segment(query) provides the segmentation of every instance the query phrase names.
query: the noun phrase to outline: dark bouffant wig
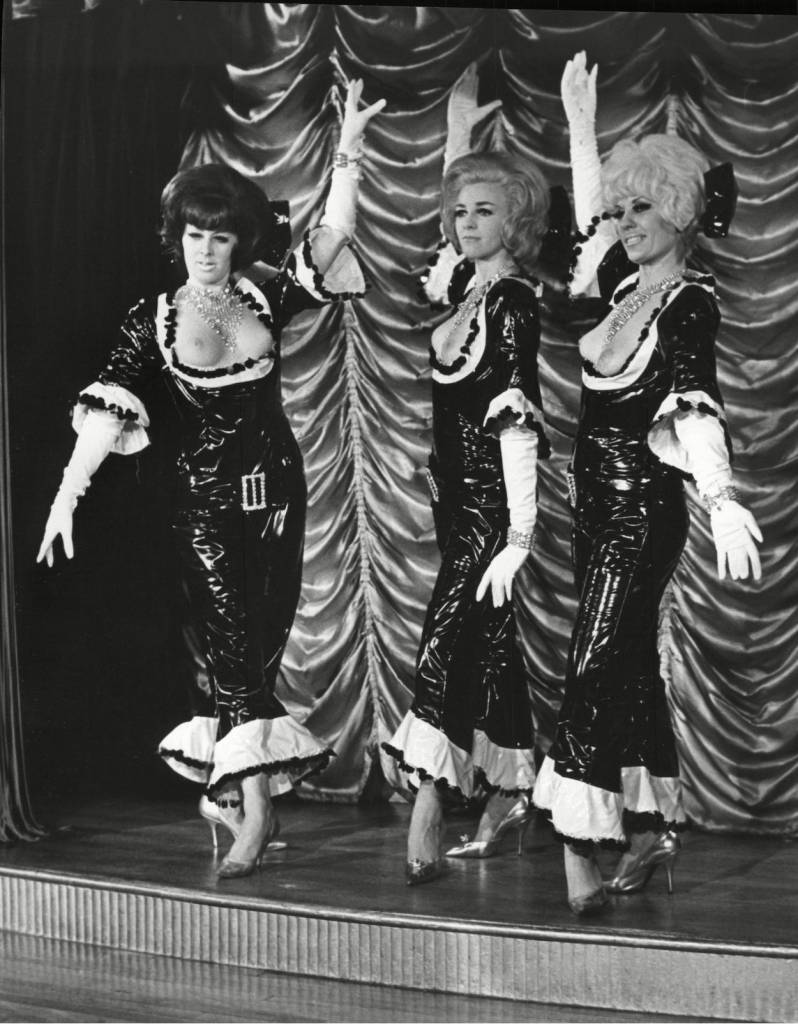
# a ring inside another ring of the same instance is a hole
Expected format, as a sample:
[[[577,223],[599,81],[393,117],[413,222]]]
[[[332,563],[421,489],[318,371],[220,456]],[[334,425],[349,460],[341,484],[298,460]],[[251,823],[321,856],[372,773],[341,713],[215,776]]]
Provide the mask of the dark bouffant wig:
[[[502,234],[504,249],[525,269],[530,270],[535,264],[543,236],[546,232],[549,203],[549,191],[544,176],[532,163],[501,152],[482,152],[464,156],[453,161],[444,176],[441,200],[441,217],[446,235],[459,251],[459,245],[456,234],[454,212],[459,193],[464,186],[479,183],[496,183],[501,185],[508,200],[509,210]]]
[[[238,270],[249,265],[258,259],[267,258],[275,223],[274,213],[266,195],[257,185],[227,165],[210,163],[178,172],[164,188],[161,198],[161,225],[159,231],[163,245],[169,254],[183,260],[182,239],[186,223],[205,230],[218,230],[234,233],[238,240],[232,256],[232,270]]]

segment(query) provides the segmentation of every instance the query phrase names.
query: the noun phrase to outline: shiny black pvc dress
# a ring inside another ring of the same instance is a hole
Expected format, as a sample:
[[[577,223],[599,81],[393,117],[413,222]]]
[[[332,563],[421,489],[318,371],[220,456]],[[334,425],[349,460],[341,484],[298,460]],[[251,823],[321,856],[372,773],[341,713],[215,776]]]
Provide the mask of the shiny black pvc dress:
[[[262,771],[270,776],[273,793],[290,787],[288,776],[322,769],[333,752],[290,716],[274,694],[277,673],[299,599],[304,535],[306,489],[301,454],[282,406],[280,387],[280,330],[295,313],[332,297],[311,265],[305,273],[311,284],[300,284],[293,255],[286,270],[259,286],[241,278],[235,290],[273,338],[270,354],[217,369],[193,367],[180,361],[174,349],[177,311],[171,294],[140,302],[129,314],[104,372],[79,398],[86,406],[113,411],[125,421],[127,431],[141,431],[148,421],[136,391],[156,374],[163,373],[180,421],[173,526],[188,611],[187,637],[199,646],[190,720],[179,724],[160,744],[159,753],[176,772],[206,785],[211,795],[230,781]]]
[[[565,690],[555,740],[542,766],[534,794],[535,804],[551,812],[555,830],[566,839],[624,846],[628,832],[684,826],[677,758],[657,649],[659,604],[684,547],[689,523],[683,487],[683,470],[660,459],[653,448],[667,459],[669,420],[675,416],[696,415],[715,417],[722,424],[722,402],[716,380],[714,341],[719,321],[711,277],[694,274],[664,295],[663,306],[615,381],[602,377],[589,362],[584,364],[581,411],[572,462],[571,493],[573,518],[572,551],[579,605],[568,656]],[[599,273],[603,296],[615,305],[636,283],[628,264],[614,274],[607,272],[619,258],[611,249]]]
[[[512,794],[531,790],[534,780],[533,731],[526,675],[515,639],[515,624],[511,601],[495,609],[489,594],[479,603],[474,595],[482,575],[506,543],[509,519],[498,436],[504,427],[521,423],[538,434],[538,456],[547,457],[549,450],[543,431],[537,368],[539,332],[537,281],[519,276],[500,279],[484,298],[479,330],[484,338],[484,351],[467,375],[449,384],[432,351],[433,379],[433,452],[429,463],[436,533],[442,561],[425,619],[418,657],[414,701],[392,739],[383,746],[396,762],[397,773],[388,772],[392,782],[405,788],[416,789],[419,780],[432,779],[460,796],[471,797],[475,785]],[[473,279],[473,265],[463,260],[452,278],[448,295],[453,306],[460,303]]]

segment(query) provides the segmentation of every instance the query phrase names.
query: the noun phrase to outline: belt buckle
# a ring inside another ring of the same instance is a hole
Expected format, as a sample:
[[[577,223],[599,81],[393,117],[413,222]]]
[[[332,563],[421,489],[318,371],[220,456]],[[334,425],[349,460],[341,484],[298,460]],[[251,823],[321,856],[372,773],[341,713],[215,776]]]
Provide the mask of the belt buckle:
[[[244,511],[250,511],[261,510],[267,508],[266,493],[266,472],[261,472],[242,475],[242,499],[241,506]]]

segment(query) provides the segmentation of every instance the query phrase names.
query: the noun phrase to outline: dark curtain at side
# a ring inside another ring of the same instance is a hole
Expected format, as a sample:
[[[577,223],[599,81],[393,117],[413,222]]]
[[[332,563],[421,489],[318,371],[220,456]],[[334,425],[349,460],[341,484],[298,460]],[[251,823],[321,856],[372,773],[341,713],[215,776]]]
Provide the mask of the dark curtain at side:
[[[320,215],[335,142],[343,77],[364,77],[366,102],[385,95],[388,110],[369,128],[356,244],[374,283],[365,299],[302,320],[286,338],[285,398],[306,457],[311,496],[303,599],[284,663],[283,693],[340,755],[316,785],[318,795],[338,798],[359,793],[379,741],[391,732],[410,701],[416,645],[437,562],[423,471],[429,444],[430,406],[425,350],[433,317],[417,295],[417,278],[438,237],[437,207],[448,92],[469,61],[480,58],[484,98],[501,97],[502,113],[478,144],[497,145],[538,161],[552,182],[569,185],[567,129],[558,93],[564,60],[582,47],[600,64],[598,132],[602,154],[621,136],[670,129],[693,141],[714,163],[733,159],[741,185],[739,212],[729,241],[699,243],[698,261],[717,276],[724,321],[717,350],[737,453],[740,491],[765,530],[765,580],[758,586],[718,582],[706,515],[688,490],[694,528],[664,609],[661,652],[678,734],[690,815],[704,826],[770,832],[792,832],[798,823],[798,770],[796,474],[796,259],[798,120],[794,97],[798,36],[793,19],[761,16],[614,14],[425,7],[231,4],[219,9],[218,41],[228,71],[223,80],[194,82],[196,123],[183,162],[227,161],[257,179],[272,195],[291,199],[296,234]],[[518,613],[542,748],[552,736],[575,605],[564,478],[578,407],[578,315],[550,290],[541,359],[545,401],[556,456],[541,469],[541,526],[537,551],[521,583]]]
[[[70,794],[92,785],[167,790],[175,784],[154,755],[156,743],[183,707],[167,655],[170,631],[167,580],[171,547],[160,511],[158,444],[137,460],[111,456],[81,504],[76,520],[75,561],[60,558],[53,570],[33,565],[46,516],[74,441],[68,413],[78,391],[97,375],[127,309],[142,295],[164,289],[164,270],[156,234],[159,194],[175,170],[181,153],[180,107],[187,81],[206,57],[179,5],[118,3],[71,17],[23,19],[5,25],[4,41],[6,209],[5,256],[8,384],[21,690],[32,791]],[[149,399],[168,433],[168,409],[157,387]]]
[[[9,271],[9,360],[17,559],[26,711],[38,761],[69,773],[76,757],[90,764],[123,762],[146,776],[150,748],[175,718],[180,699],[168,669],[167,543],[159,532],[157,455],[167,450],[168,420],[142,467],[110,459],[80,512],[77,562],[52,575],[28,570],[52,492],[72,441],[64,413],[70,399],[96,372],[122,311],[141,294],[162,287],[152,231],[160,188],[176,165],[223,159],[262,183],[271,196],[290,199],[295,237],[321,214],[335,144],[344,77],[363,77],[368,102],[385,95],[389,106],[368,132],[356,245],[373,283],[365,299],[298,319],[285,339],[285,402],[305,454],[310,496],[303,597],[284,664],[280,696],[339,752],[331,768],[305,791],[322,799],[355,800],[411,696],[415,650],[438,561],[423,473],[430,439],[430,393],[425,349],[436,318],[418,296],[417,280],[438,238],[437,207],[449,89],[470,60],[480,58],[483,99],[502,98],[502,113],[477,139],[480,146],[502,146],[538,161],[552,183],[569,184],[567,131],[558,91],[563,62],[582,47],[600,64],[598,133],[602,154],[621,136],[672,127],[717,161],[734,160],[742,194],[730,239],[699,244],[698,261],[716,275],[723,318],[717,357],[736,447],[739,488],[765,531],[762,585],[718,583],[706,516],[689,488],[692,534],[663,610],[661,655],[679,740],[690,815],[706,827],[790,834],[798,823],[797,569],[796,294],[798,112],[794,101],[798,37],[794,19],[756,15],[595,13],[431,7],[160,2],[101,5],[61,33],[18,34],[14,120],[25,167],[15,168],[14,269]],[[576,600],[570,566],[564,473],[578,413],[578,313],[548,288],[541,367],[555,456],[541,470],[538,548],[519,586],[518,616],[542,750],[551,739]],[[194,67],[182,137],[176,112],[189,61]],[[67,723],[70,737],[63,759],[48,753]],[[98,40],[96,25],[124,24],[124,32]],[[22,17],[13,29],[38,28]]]

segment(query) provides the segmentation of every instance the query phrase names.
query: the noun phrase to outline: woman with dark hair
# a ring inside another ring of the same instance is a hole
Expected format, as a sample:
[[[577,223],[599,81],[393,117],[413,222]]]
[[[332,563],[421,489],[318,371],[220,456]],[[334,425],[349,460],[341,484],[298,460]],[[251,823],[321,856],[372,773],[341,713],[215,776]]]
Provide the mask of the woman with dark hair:
[[[426,882],[441,874],[442,791],[464,801],[480,786],[490,794],[474,839],[448,852],[447,857],[486,857],[494,852],[503,833],[517,829],[519,844],[531,816],[529,798],[534,782],[532,722],[525,673],[516,643],[512,603],[512,580],[531,552],[536,518],[536,462],[550,451],[543,432],[537,369],[540,285],[531,274],[546,226],[549,197],[544,178],[533,165],[500,152],[458,156],[469,149],[471,127],[497,104],[476,108],[477,72],[472,65],[454,87],[449,107],[449,128],[440,213],[449,244],[440,253],[425,288],[429,297],[452,305],[452,314],[435,328],[431,341],[434,450],[429,463],[436,533],[443,558],[421,636],[413,704],[385,748],[390,756],[389,779],[398,788],[416,792],[408,839],[407,884]]]
[[[163,244],[186,265],[187,281],[175,291],[140,301],[129,313],[104,371],[80,395],[72,419],[78,438],[48,519],[38,558],[53,564],[54,541],[60,535],[67,556],[72,558],[72,516],[78,500],[108,452],[133,453],[147,446],[148,414],[138,394],[144,384],[163,372],[181,423],[173,528],[191,617],[207,666],[207,685],[197,685],[191,719],[178,725],[160,744],[159,753],[174,770],[206,787],[199,809],[215,833],[219,822],[231,831],[235,842],[217,871],[221,878],[250,874],[279,830],[270,797],[291,788],[290,778],[322,770],[333,752],[288,714],[273,692],[300,591],[306,492],[301,454],[282,407],[280,388],[280,332],[296,312],[363,293],[363,276],[347,245],[354,231],[360,152],[364,127],[385,101],[358,111],[362,82],[349,84],[340,140],[324,216],[280,269],[260,284],[233,273],[257,260],[279,267],[291,240],[287,216],[254,184],[229,167],[211,164],[179,172],[164,189],[161,203]]]
[[[600,294],[609,307],[606,317],[581,339],[583,397],[572,463],[573,551],[579,605],[568,658],[565,691],[555,740],[541,767],[534,793],[534,803],[550,813],[555,830],[563,840],[569,904],[575,913],[597,912],[607,903],[607,891],[624,895],[642,889],[658,866],[665,866],[671,890],[673,865],[680,847],[678,833],[685,825],[675,744],[657,652],[658,611],[663,592],[679,561],[689,524],[682,479],[692,478],[710,517],[719,577],[760,578],[760,562],[754,538],[763,539],[751,513],[738,503],[731,476],[729,439],[716,374],[714,344],[719,318],[712,277],[686,268],[698,230],[725,236],[734,206],[733,178],[729,164],[710,172],[708,162],[692,145],[670,134],[618,142],[602,167],[599,161],[594,129],[596,67],[588,75],[584,52],[568,62],[562,80],[562,97],[568,117],[577,224],[582,228],[571,293]],[[597,844],[625,850],[614,877],[605,890],[594,855]]]

